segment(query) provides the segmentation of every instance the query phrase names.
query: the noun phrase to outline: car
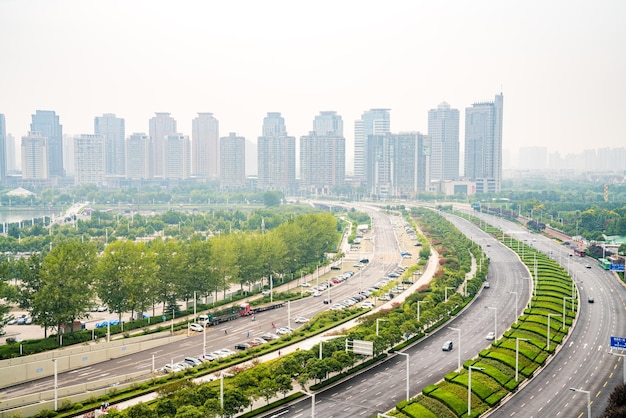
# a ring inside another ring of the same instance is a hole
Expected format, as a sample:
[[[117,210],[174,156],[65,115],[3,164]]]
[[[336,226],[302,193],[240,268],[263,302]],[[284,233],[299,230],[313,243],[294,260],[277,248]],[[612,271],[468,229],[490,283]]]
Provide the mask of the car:
[[[339,304],[335,304],[330,307],[330,310],[343,310],[345,307],[343,305]]]
[[[309,321],[309,318],[304,317],[300,316],[301,317],[296,317],[294,320],[295,323],[305,323]]]
[[[453,347],[453,342],[449,340],[445,342],[442,347],[442,351],[452,351]]]
[[[387,294],[380,296],[379,299],[385,301],[390,301],[391,299],[391,297]]]
[[[188,363],[184,361],[174,364],[183,370],[189,369],[193,367]]]
[[[264,295],[268,295],[272,292],[268,289],[266,289],[262,291],[262,294]]]
[[[235,344],[235,349],[240,350],[245,350],[250,348],[253,346],[249,343],[245,342],[243,342]]]
[[[162,372],[167,373],[174,373],[181,372],[184,370],[177,364],[165,364],[161,370]]]
[[[485,282],[483,287],[486,288],[490,288],[490,284],[489,282]]]
[[[276,332],[279,335],[285,335],[289,334],[294,330],[288,327],[281,327],[277,329]]]
[[[367,258],[363,258],[359,260],[360,263],[365,264],[369,263],[369,259]]]
[[[311,287],[311,286],[310,284],[305,282],[306,283],[301,283],[300,286],[303,287]]]
[[[591,269],[591,265],[589,264],[585,264],[585,268],[590,269]]]
[[[97,312],[105,312],[107,311],[107,307],[104,305],[100,305],[99,307],[98,305]]]
[[[204,327],[200,324],[196,323],[191,323],[190,325],[189,323],[189,328],[191,331],[202,332],[204,331]]]
[[[202,360],[198,358],[194,357],[187,357],[184,359],[184,363],[185,362],[193,367],[198,366],[202,364]]]
[[[265,333],[260,337],[266,341],[269,341],[279,339],[280,337],[279,335],[272,333]]]
[[[332,270],[341,270],[341,267],[340,266],[336,266],[334,265],[329,268]]]
[[[210,362],[219,359],[219,358],[220,357],[213,353],[208,353],[204,355],[203,354],[202,359],[203,361],[207,361]]]
[[[250,343],[254,346],[263,344],[267,343],[268,340],[265,339],[261,337],[255,337]]]
[[[594,303],[594,298],[591,296],[589,296],[588,299],[588,303]]]
[[[214,352],[216,354],[221,358],[229,357],[230,356],[236,354],[235,352],[229,349],[225,348],[223,349],[221,349]]]
[[[353,267],[361,268],[365,266],[365,264],[358,262],[354,264],[353,263]]]
[[[375,304],[373,302],[369,301],[364,301],[360,306],[365,309],[370,309],[375,307]]]
[[[495,340],[495,334],[494,332],[490,332],[485,336],[486,340]]]
[[[320,297],[321,295],[322,294],[318,291],[313,292],[313,297]]]

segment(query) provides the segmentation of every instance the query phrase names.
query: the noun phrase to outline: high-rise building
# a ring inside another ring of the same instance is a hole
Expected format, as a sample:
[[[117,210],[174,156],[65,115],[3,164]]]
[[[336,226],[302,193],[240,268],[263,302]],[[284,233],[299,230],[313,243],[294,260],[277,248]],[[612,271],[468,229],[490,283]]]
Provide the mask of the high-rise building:
[[[105,153],[106,175],[123,176],[125,173],[126,164],[125,163],[125,122],[123,118],[117,118],[115,114],[104,114],[100,117],[95,117],[94,122],[94,133],[105,137]]]
[[[174,134],[165,135],[164,148],[165,161],[163,169],[163,179],[174,179],[181,180],[189,178],[191,174],[191,156],[190,141],[188,136],[178,133]]]
[[[30,127],[30,132],[33,133],[37,132],[48,139],[47,152],[49,176],[56,177],[65,177],[63,162],[63,139],[62,126],[59,122],[59,118],[54,111],[38,110],[32,117],[32,121]]]
[[[548,154],[547,147],[520,147],[519,152],[519,163],[518,168],[522,170],[547,170]]]
[[[100,186],[105,185],[106,173],[105,145],[106,139],[104,135],[96,134],[82,134],[74,138],[75,175],[74,180],[75,185],[79,186],[89,184]]]
[[[13,172],[17,171],[21,169],[21,162],[18,158],[18,150],[17,150],[15,137],[11,134],[6,134],[6,145],[7,167],[7,172]]]
[[[503,93],[495,96],[494,102],[483,102],[475,103],[470,107],[466,108],[465,127],[465,176],[476,183],[476,193],[496,193],[501,190],[502,176],[502,131],[503,109]]]
[[[361,119],[355,122],[354,162],[354,178],[361,180],[366,179],[366,174],[368,169],[367,154],[367,140],[369,135],[383,135],[390,132],[390,118],[389,109],[372,109],[363,113]]]
[[[212,113],[198,113],[197,117],[193,119],[192,124],[192,175],[204,178],[218,179],[220,175],[220,152],[219,123]]]
[[[150,168],[152,161],[151,150],[152,150],[150,137],[144,133],[133,133],[126,141],[126,178],[135,180],[146,179],[150,178],[151,169]]]
[[[68,134],[64,134],[62,140],[64,153],[63,154],[63,165],[65,174],[68,178],[74,176],[75,172],[75,154],[74,149],[75,145],[74,136]]]
[[[312,132],[308,135],[300,137],[300,188],[310,193],[318,195],[323,194],[330,194],[334,186],[342,186],[345,182],[345,139],[343,135],[343,119],[333,111],[323,111],[314,119]]]
[[[428,135],[431,140],[431,149],[430,166],[431,168],[430,179],[436,181],[457,179],[459,175],[459,113],[458,109],[452,109],[448,103],[443,102],[438,105],[437,109],[430,109],[428,115]]]
[[[32,132],[22,138],[21,145],[22,171],[22,180],[47,180],[49,177],[48,162],[48,138],[42,135],[38,132]]]
[[[230,133],[229,136],[220,138],[220,188],[227,190],[231,190],[244,188],[246,184],[245,163],[245,138],[237,135],[234,133]]]
[[[166,136],[172,134],[176,134],[177,130],[177,121],[171,117],[169,113],[161,112],[157,112],[155,117],[151,118],[149,122],[149,132],[153,149],[152,152],[152,171],[151,176],[156,177],[164,177],[164,169],[167,156],[164,150]]]
[[[289,193],[295,191],[295,137],[291,137],[287,135],[284,119],[279,112],[269,112],[264,119],[262,131],[263,135],[258,138],[258,178],[257,187],[262,190],[277,190]]]
[[[7,176],[7,148],[6,141],[7,143],[6,132],[6,122],[4,114],[0,114],[0,185],[6,184]]]

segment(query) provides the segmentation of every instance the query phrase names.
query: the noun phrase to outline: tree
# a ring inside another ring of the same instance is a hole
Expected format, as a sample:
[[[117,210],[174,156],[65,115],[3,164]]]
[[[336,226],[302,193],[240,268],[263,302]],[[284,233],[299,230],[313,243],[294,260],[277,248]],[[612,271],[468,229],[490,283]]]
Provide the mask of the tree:
[[[279,206],[282,198],[284,196],[281,192],[275,191],[268,191],[263,194],[263,197],[264,205],[268,207],[277,206]]]
[[[607,418],[621,418],[626,417],[626,383],[620,383],[609,396],[608,404],[604,412],[603,416]]]
[[[96,249],[94,245],[69,241],[60,244],[52,249],[44,258],[40,271],[41,287],[34,295],[32,306],[32,316],[35,321],[45,328],[56,328],[58,332],[62,325],[66,324],[71,327],[75,320],[86,318],[93,298],[93,292],[92,288],[93,278],[92,268],[96,260]]]

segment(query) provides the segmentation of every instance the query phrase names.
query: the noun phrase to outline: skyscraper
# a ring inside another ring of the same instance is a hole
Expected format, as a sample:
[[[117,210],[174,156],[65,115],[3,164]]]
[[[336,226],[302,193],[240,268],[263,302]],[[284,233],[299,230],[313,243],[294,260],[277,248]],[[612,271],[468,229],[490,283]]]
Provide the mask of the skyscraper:
[[[333,111],[324,111],[314,118],[313,130],[309,135],[300,137],[300,187],[310,193],[316,194],[329,194],[333,186],[343,185],[345,181],[345,139],[343,135],[343,119]]]
[[[287,133],[284,119],[279,112],[269,112],[264,119],[262,131],[263,135],[258,138],[258,180],[257,185],[260,190],[277,190],[285,192],[291,192],[295,190],[295,137],[287,136]]]
[[[48,139],[47,144],[47,164],[49,175],[55,177],[64,177],[65,173],[63,163],[63,139],[62,126],[59,122],[59,118],[54,111],[38,110],[32,117],[30,128],[30,133],[39,133]]]
[[[6,134],[6,146],[7,168],[7,172],[13,172],[21,169],[21,162],[18,158],[16,143],[15,137],[11,134]]]
[[[42,135],[38,132],[32,132],[22,138],[21,146],[22,168],[22,180],[47,180],[49,177],[48,162],[48,138]]]
[[[0,114],[0,184],[2,185],[6,184],[7,176],[7,150],[6,127],[6,122],[4,114]]]
[[[171,134],[165,136],[163,152],[164,151],[165,160],[163,170],[163,179],[174,179],[181,180],[189,178],[191,173],[191,153],[189,137],[179,133]]]
[[[430,109],[428,115],[428,135],[431,140],[431,145],[430,168],[431,168],[430,179],[437,181],[458,179],[459,175],[459,113],[458,109],[451,109],[449,103],[443,102],[438,105],[437,109]]]
[[[496,95],[493,102],[483,102],[475,103],[470,107],[466,108],[465,127],[465,176],[476,182],[476,193],[496,193],[501,190],[502,176],[502,131],[503,109],[503,94]]]
[[[234,133],[230,133],[229,136],[220,138],[220,187],[226,190],[230,190],[243,188],[246,184],[245,165],[245,138],[237,135]]]
[[[150,168],[152,162],[151,153],[151,141],[149,136],[144,133],[133,133],[126,141],[126,178],[137,180],[150,178],[151,169]]]
[[[219,178],[220,174],[220,152],[219,123],[212,113],[198,113],[197,117],[192,120],[192,174],[199,177],[215,179]]]
[[[361,119],[355,122],[354,165],[354,174],[355,178],[362,180],[366,179],[366,174],[368,169],[367,164],[367,146],[366,142],[369,135],[383,135],[390,132],[390,120],[389,109],[372,109],[363,113]]]
[[[152,171],[151,176],[156,177],[164,177],[164,169],[166,156],[164,152],[165,140],[166,136],[177,132],[177,121],[170,117],[170,113],[161,112],[157,112],[155,117],[151,118],[149,122],[149,136],[150,134],[153,149],[152,152]]]
[[[89,184],[100,186],[104,185],[106,177],[105,173],[106,169],[105,148],[106,139],[104,135],[96,134],[82,134],[74,138],[75,180],[75,185],[79,186]]]
[[[105,140],[105,155],[106,175],[112,175],[123,176],[125,173],[125,123],[124,119],[115,117],[115,114],[104,114],[100,117],[95,117],[94,122],[94,133],[103,136]]]

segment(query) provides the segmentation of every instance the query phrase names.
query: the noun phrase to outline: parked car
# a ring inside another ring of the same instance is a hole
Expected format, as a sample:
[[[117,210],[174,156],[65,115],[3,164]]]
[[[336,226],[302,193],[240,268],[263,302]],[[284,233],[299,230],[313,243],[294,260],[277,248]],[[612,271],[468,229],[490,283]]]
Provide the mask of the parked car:
[[[281,338],[280,337],[279,335],[272,333],[266,333],[262,335],[261,338],[266,341],[269,341],[273,340]]]
[[[276,330],[276,333],[279,335],[283,335],[290,334],[293,330],[292,328],[288,327],[284,326],[286,327],[281,327]]]
[[[335,304],[330,307],[330,310],[343,310],[344,308],[345,307],[339,304]]]
[[[375,304],[373,302],[369,301],[366,301],[361,304],[361,308],[370,309],[375,307]]]
[[[249,343],[245,342],[243,342],[235,344],[235,349],[240,350],[245,350],[250,348],[253,346]]]
[[[334,265],[329,268],[332,270],[341,270],[341,267],[339,266]]]
[[[449,340],[444,343],[442,347],[442,351],[452,351],[453,347],[453,342]]]
[[[204,331],[204,327],[200,324],[196,323],[192,323],[188,326],[191,331],[202,332]]]
[[[181,367],[176,364],[165,364],[161,370],[162,372],[167,373],[175,373],[183,371],[183,370]]]
[[[267,343],[267,340],[261,337],[255,337],[250,343],[254,346],[255,346]]]
[[[310,284],[305,282],[306,283],[301,283],[300,286],[303,287],[311,287],[311,286]]]
[[[198,366],[202,364],[202,360],[198,358],[194,357],[187,357],[184,359],[184,363],[185,362],[193,367]]]
[[[193,367],[188,363],[184,361],[174,364],[183,370],[189,369]]]
[[[219,359],[219,358],[220,357],[213,353],[208,353],[204,355],[203,354],[202,359],[204,361],[206,361],[210,362]]]
[[[494,332],[490,332],[485,336],[486,340],[495,340],[495,334]]]

